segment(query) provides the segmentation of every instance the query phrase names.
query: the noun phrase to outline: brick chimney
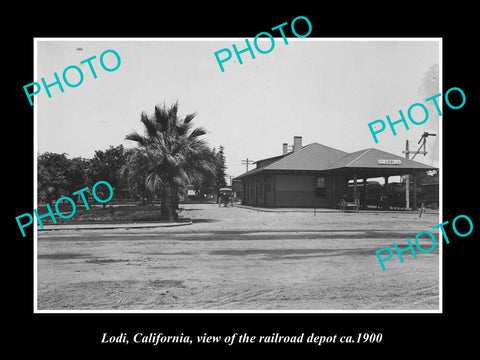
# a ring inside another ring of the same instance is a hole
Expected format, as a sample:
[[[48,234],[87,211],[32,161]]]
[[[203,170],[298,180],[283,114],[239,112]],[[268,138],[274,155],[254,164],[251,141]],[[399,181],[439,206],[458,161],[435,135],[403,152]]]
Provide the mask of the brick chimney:
[[[288,145],[287,143],[283,143],[283,155],[286,155],[288,152]]]
[[[300,136],[294,136],[293,152],[295,152],[301,149],[302,147],[302,137]]]

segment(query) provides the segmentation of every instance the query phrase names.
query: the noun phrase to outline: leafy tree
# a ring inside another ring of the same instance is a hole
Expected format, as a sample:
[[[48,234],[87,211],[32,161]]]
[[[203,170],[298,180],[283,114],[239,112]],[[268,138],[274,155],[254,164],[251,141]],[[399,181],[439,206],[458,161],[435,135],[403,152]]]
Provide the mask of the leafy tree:
[[[149,116],[143,111],[140,119],[144,128],[144,135],[134,131],[126,136],[127,140],[135,141],[138,146],[138,150],[142,152],[142,157],[146,162],[145,168],[146,170],[145,185],[148,190],[161,198],[161,215],[173,219],[178,217],[177,213],[180,189],[195,181],[200,181],[206,173],[213,174],[215,170],[215,164],[207,144],[200,138],[207,133],[202,127],[193,128],[192,121],[196,114],[188,114],[182,120],[178,115],[178,101],[169,108],[156,106],[153,115]]]
[[[220,145],[218,153],[216,151],[215,158],[215,168],[216,172],[215,179],[216,190],[227,186],[226,177],[226,165],[224,153],[224,147]]]
[[[110,146],[106,151],[96,150],[93,158],[91,159],[89,172],[90,182],[93,184],[101,180],[106,181],[115,189],[120,183],[121,178],[120,173],[121,168],[125,165],[127,156],[122,144],[116,147]]]
[[[53,206],[53,201],[62,196],[70,194],[84,187],[87,180],[87,176],[89,165],[89,160],[78,157],[69,160],[66,153],[60,154],[47,152],[38,156],[37,161],[37,190],[39,199],[42,199]],[[73,199],[76,203],[77,198],[74,195]]]
[[[76,157],[68,161],[68,165],[65,171],[65,176],[67,181],[66,188],[67,192],[70,194],[80,189],[85,187],[88,180],[88,173],[90,166],[90,161],[91,160],[79,157]]]
[[[201,196],[209,194],[216,194],[220,188],[227,186],[225,169],[226,171],[226,164],[224,152],[224,147],[220,146],[218,151],[214,148],[210,151],[210,155],[213,160],[215,170],[213,174],[206,174],[202,177],[201,181],[193,183],[192,184],[199,192]]]
[[[149,157],[147,152],[136,148],[127,150],[126,162],[122,167],[120,171],[121,177],[127,180],[127,186],[135,191],[136,194],[142,198],[143,205],[146,205],[146,199],[151,199],[154,197],[155,193],[146,188],[146,179],[148,175],[152,170],[151,166],[153,162]]]
[[[59,197],[68,187],[68,182],[67,171],[69,166],[69,162],[66,156],[66,153],[59,154],[55,153],[46,152],[38,156],[37,161],[37,192],[39,199],[43,199],[48,204],[53,205],[53,200]]]
[[[126,154],[122,144],[115,147],[111,146],[104,151],[100,150],[95,151],[94,157],[90,161],[88,172],[89,181],[92,185],[99,181],[107,181],[112,187],[115,194],[115,189],[122,185],[120,171],[126,162]],[[97,195],[101,195],[100,198],[107,197],[108,193],[107,187],[102,184],[96,188]],[[103,202],[103,208],[105,208],[107,204]]]

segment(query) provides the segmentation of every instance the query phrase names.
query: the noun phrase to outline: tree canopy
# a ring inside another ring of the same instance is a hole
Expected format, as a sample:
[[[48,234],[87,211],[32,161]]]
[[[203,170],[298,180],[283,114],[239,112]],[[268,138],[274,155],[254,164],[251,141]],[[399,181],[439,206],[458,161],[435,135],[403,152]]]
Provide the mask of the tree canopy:
[[[66,153],[60,154],[47,152],[38,156],[38,198],[53,205],[53,201],[62,196],[68,196],[80,189],[93,186],[98,181],[107,181],[115,190],[120,189],[129,191],[144,200],[161,199],[161,215],[172,219],[177,217],[177,212],[180,192],[185,192],[188,185],[193,186],[203,194],[213,194],[220,188],[226,186],[225,171],[226,170],[224,149],[221,145],[218,151],[209,147],[203,137],[207,133],[203,127],[194,127],[193,122],[195,116],[194,112],[183,117],[178,116],[178,102],[169,107],[155,106],[153,114],[141,113],[140,120],[144,132],[131,131],[125,138],[136,143],[136,148],[125,149],[122,145],[112,146],[104,150],[97,150],[91,159],[77,157],[70,159]]]
[[[215,159],[206,142],[201,137],[207,133],[202,127],[193,127],[192,121],[196,114],[189,114],[182,118],[178,116],[178,102],[168,108],[156,105],[153,114],[149,116],[144,111],[141,115],[140,120],[143,125],[143,134],[134,131],[127,135],[125,139],[137,142],[138,152],[132,159],[140,157],[143,161],[124,166],[129,177],[133,174],[141,174],[137,167],[141,166],[141,173],[145,175],[145,186],[148,191],[155,194],[161,198],[161,214],[170,218],[176,218],[179,198],[179,191],[190,184],[201,182],[204,177],[215,177]]]

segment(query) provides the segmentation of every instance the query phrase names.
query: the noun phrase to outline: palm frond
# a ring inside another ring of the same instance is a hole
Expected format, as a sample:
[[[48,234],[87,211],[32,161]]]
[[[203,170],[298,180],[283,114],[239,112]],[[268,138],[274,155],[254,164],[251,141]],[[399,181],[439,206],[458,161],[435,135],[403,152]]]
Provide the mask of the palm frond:
[[[185,122],[178,124],[176,128],[177,134],[180,136],[185,136],[190,130],[192,126],[192,124],[188,122]]]
[[[128,140],[137,142],[138,145],[142,147],[147,147],[149,142],[147,138],[135,131],[132,131],[132,132],[126,135],[125,139]]]
[[[155,121],[157,124],[159,131],[168,131],[168,122],[169,118],[168,113],[166,109],[164,104],[163,108],[156,104],[154,112]]]
[[[142,112],[140,121],[142,122],[145,128],[145,132],[148,138],[154,138],[156,135],[158,131],[157,129],[156,122],[151,120],[147,115],[145,112]]]
[[[195,118],[196,114],[197,113],[193,113],[191,114],[187,114],[184,119],[183,122],[183,123],[187,124],[189,123]]]
[[[189,140],[193,140],[197,138],[206,134],[207,133],[205,129],[202,127],[198,127],[193,130],[192,131],[188,136]]]
[[[140,119],[144,127],[144,136],[134,131],[127,135],[125,139],[137,142],[139,148],[131,152],[128,158],[128,162],[120,171],[121,176],[126,176],[129,182],[137,188],[165,197],[166,192],[173,191],[176,198],[178,189],[193,183],[200,183],[205,179],[213,178],[216,173],[216,165],[217,161],[215,153],[201,137],[208,132],[202,127],[193,127],[193,121],[196,113],[188,114],[182,120],[178,116],[178,101],[168,108],[164,105],[156,105],[153,116],[148,116],[143,112]]]
[[[168,111],[168,116],[171,121],[174,120],[176,121],[177,119],[178,108],[179,108],[178,100],[173,104],[172,104]]]
[[[147,189],[153,193],[155,193],[161,190],[164,184],[163,179],[159,175],[155,173],[151,173],[146,177],[145,184]]]

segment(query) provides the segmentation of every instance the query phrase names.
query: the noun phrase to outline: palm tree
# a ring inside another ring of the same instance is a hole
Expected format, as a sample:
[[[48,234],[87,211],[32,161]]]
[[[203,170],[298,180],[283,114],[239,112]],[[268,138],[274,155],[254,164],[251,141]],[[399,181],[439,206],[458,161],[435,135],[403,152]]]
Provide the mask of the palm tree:
[[[134,131],[126,136],[127,140],[135,141],[142,154],[142,168],[145,172],[145,188],[161,198],[161,215],[173,220],[178,217],[177,211],[179,198],[178,194],[180,189],[192,182],[199,181],[205,176],[215,176],[215,162],[207,145],[200,137],[207,133],[202,127],[193,128],[192,121],[196,114],[188,114],[182,119],[178,117],[178,101],[169,108],[156,106],[153,116],[149,116],[143,111],[140,120],[144,126],[144,135]],[[128,173],[133,174],[135,166],[130,165],[132,170]]]
[[[127,179],[127,181],[129,188],[134,190],[137,195],[141,196],[143,205],[146,205],[146,199],[151,198],[154,194],[147,189],[146,184],[146,178],[151,172],[152,167],[151,166],[152,161],[150,159],[147,152],[143,150],[134,148],[134,149],[127,149],[127,157],[126,164],[120,169],[120,176]]]

